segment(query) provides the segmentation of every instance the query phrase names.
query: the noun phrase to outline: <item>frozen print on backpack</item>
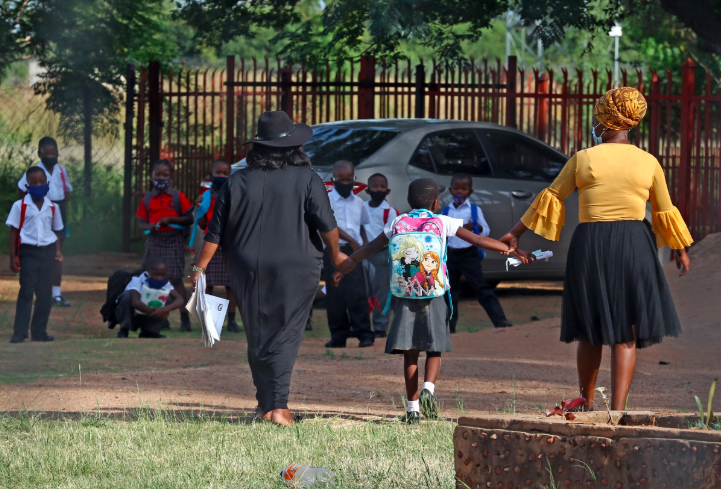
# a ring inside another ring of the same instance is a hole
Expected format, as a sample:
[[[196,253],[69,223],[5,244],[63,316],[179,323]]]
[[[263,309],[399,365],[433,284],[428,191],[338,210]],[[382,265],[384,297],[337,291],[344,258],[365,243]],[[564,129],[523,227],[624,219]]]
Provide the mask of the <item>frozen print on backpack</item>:
[[[403,216],[394,224],[393,231],[389,244],[389,252],[391,260],[391,293],[397,297],[417,299],[427,299],[443,296],[447,289],[447,273],[445,265],[446,254],[442,239],[443,233],[443,222],[435,215],[427,211],[417,211]]]

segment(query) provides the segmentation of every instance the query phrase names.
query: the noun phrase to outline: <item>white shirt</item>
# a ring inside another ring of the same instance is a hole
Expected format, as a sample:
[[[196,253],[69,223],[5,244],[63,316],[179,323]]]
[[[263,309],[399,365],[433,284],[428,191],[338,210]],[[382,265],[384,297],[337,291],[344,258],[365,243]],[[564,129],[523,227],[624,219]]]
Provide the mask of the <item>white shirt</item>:
[[[331,206],[334,212],[338,228],[346,233],[357,242],[362,245],[363,241],[360,232],[361,227],[370,223],[369,215],[363,200],[352,193],[348,198],[343,198],[334,188],[329,195]],[[340,244],[347,244],[347,240],[339,239]]]
[[[464,225],[472,222],[472,216],[471,203],[469,199],[466,199],[457,209],[452,202],[449,206],[448,216],[463,220]],[[489,237],[490,229],[485,219],[482,211],[480,207],[478,207],[477,225],[478,225],[481,236]],[[468,242],[456,237],[453,237],[448,240],[448,248],[458,249],[467,248],[473,246]]]
[[[63,166],[56,164],[53,168],[53,172],[51,175],[41,161],[37,165],[45,171],[47,180],[50,186],[47,196],[51,201],[56,202],[65,200],[66,188],[68,192],[74,191],[70,182],[67,171]],[[18,183],[18,187],[20,191],[24,192],[28,191],[26,187],[27,181],[25,172]],[[63,175],[65,179],[65,185],[63,182]]]
[[[37,246],[47,246],[57,242],[57,237],[54,231],[59,231],[63,229],[63,224],[60,209],[56,206],[45,196],[41,209],[39,209],[28,193],[23,199],[16,201],[13,205],[6,221],[6,225],[20,230],[20,240],[22,244]],[[23,201],[26,205],[25,220],[21,230],[20,228]],[[53,205],[55,208],[53,216]]]
[[[153,289],[147,286],[148,273],[144,272],[139,276],[131,278],[131,279],[124,291],[136,290],[141,296],[141,301],[150,307],[158,308],[168,304],[170,297],[170,293],[175,289],[169,282],[160,289]],[[157,299],[163,305],[157,305],[150,302]],[[141,314],[146,314],[142,312],[136,309],[136,313]]]
[[[442,215],[436,215],[442,222],[445,235],[441,237],[443,246],[446,247],[446,239],[456,235],[457,230],[463,226],[463,222],[462,220]],[[407,214],[401,214],[387,224],[384,229],[385,236],[390,239],[392,235],[394,227],[397,221]]]
[[[390,222],[398,216],[397,211],[384,199],[383,202],[376,208],[370,206],[370,201],[365,202],[366,209],[368,213],[370,222],[364,226],[368,240],[371,241],[384,232],[384,228],[387,223]],[[385,210],[388,210],[388,215],[386,220],[384,221]]]

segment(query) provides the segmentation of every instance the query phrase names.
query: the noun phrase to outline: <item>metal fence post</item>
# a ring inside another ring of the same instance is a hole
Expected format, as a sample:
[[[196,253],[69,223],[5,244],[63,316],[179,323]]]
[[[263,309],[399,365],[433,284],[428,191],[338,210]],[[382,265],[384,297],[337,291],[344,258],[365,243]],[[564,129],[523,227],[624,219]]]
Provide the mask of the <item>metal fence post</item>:
[[[694,116],[693,105],[694,103],[692,98],[695,92],[695,64],[689,57],[682,65],[681,121],[679,176],[678,181],[680,210],[689,227],[693,227],[693,223],[690,222],[690,211],[691,175],[692,177],[691,167],[692,151],[694,139],[694,125],[693,120]]]
[[[289,66],[280,70],[280,79],[281,101],[281,110],[287,113],[289,117],[293,121],[293,106],[292,83],[292,70]]]
[[[150,61],[148,71],[148,101],[149,131],[149,155],[151,164],[160,159],[162,130],[162,100],[160,94],[160,63],[157,61]]]
[[[135,87],[136,77],[134,64],[128,63],[126,69],[126,89],[125,112],[124,182],[123,187],[123,216],[122,239],[122,252],[130,252],[131,241],[132,187],[133,145],[133,131],[134,109]]]
[[[657,98],[660,94],[660,83],[658,75],[655,71],[652,76],[651,90],[649,104],[650,119],[649,122],[649,145],[648,143],[649,153],[658,159],[660,156],[659,152],[660,142],[660,137],[661,107],[660,100]]]
[[[517,77],[517,56],[509,56],[507,62],[506,91],[506,126],[514,128],[517,128],[516,109]]]
[[[425,118],[425,71],[423,63],[416,65],[415,78],[415,118]]]
[[[235,88],[234,84],[235,80],[235,55],[226,56],[226,113],[225,155],[225,159],[232,163],[234,162],[235,134]]]
[[[548,94],[549,81],[547,76],[544,72],[537,80],[536,118],[537,127],[536,128],[538,140],[546,141],[548,106],[548,99],[546,95]]]
[[[375,85],[375,58],[372,56],[361,56],[361,63],[358,96],[359,94],[358,119],[373,119],[375,116],[375,95],[374,91]]]

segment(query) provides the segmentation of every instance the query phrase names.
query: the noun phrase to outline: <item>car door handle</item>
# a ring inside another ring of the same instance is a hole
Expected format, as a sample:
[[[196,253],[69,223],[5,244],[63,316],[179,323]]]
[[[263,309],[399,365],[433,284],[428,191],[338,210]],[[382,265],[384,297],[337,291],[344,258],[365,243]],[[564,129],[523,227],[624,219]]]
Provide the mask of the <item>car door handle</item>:
[[[532,192],[516,190],[517,191],[512,191],[511,193],[514,198],[521,199],[528,199],[533,196]]]

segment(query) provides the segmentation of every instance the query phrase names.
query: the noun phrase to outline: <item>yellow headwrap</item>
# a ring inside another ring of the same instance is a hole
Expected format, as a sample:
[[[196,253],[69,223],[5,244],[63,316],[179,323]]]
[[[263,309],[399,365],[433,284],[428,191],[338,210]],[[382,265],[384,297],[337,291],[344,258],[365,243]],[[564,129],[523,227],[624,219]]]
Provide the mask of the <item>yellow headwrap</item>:
[[[599,122],[608,128],[614,130],[627,130],[638,124],[645,114],[647,109],[647,103],[644,97],[637,89],[630,87],[622,87],[607,91],[597,102],[594,109],[594,113]]]

